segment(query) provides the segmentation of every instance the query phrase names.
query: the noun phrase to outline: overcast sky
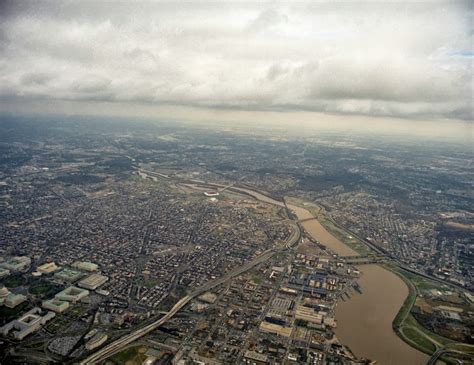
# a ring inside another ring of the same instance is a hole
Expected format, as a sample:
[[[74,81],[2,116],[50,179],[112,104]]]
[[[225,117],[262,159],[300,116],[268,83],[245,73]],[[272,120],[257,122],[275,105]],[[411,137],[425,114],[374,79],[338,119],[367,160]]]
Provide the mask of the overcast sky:
[[[298,2],[281,3],[265,2],[168,3],[160,2],[40,2],[1,1],[0,14],[0,97],[3,110],[29,105],[67,105],[80,111],[82,103],[106,102],[111,111],[118,105],[168,105],[225,110],[305,111],[407,118],[472,119],[473,59],[472,2],[411,2]]]

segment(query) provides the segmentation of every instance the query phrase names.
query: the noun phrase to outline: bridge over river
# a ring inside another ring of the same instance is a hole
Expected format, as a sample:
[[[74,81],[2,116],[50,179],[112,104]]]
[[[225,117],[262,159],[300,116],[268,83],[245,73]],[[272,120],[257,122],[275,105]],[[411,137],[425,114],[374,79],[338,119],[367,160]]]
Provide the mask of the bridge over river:
[[[354,265],[364,265],[378,263],[382,263],[386,261],[383,257],[375,256],[348,256],[350,257],[345,257],[341,260],[347,264]]]

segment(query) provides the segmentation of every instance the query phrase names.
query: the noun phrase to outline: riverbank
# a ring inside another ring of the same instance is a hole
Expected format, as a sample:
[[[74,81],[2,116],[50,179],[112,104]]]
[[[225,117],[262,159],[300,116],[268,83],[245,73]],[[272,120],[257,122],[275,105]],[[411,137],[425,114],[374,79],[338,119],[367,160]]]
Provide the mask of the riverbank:
[[[455,357],[462,359],[464,354],[470,356],[474,360],[474,345],[454,341],[434,333],[421,325],[413,316],[411,312],[416,300],[417,296],[422,296],[421,289],[431,288],[442,289],[450,289],[448,285],[441,286],[438,282],[430,281],[423,277],[416,277],[416,275],[405,271],[397,266],[391,265],[386,265],[388,270],[390,270],[404,281],[408,287],[410,292],[405,302],[393,322],[393,328],[402,339],[410,345],[427,354],[431,355],[438,351],[444,350],[445,353],[439,357],[448,364],[457,364]],[[454,350],[450,354],[448,350]]]
[[[392,339],[395,347],[400,346],[400,341],[404,341],[415,353],[407,350],[411,363],[425,364],[429,357],[423,354],[431,355],[440,349],[457,349],[472,354],[474,347],[466,344],[453,341],[432,332],[425,328],[411,315],[411,311],[420,292],[418,285],[424,287],[428,286],[434,289],[442,287],[449,290],[449,285],[437,282],[404,270],[395,264],[387,263],[380,267],[381,271],[378,275],[382,277],[388,273],[392,277],[398,277],[398,284],[405,285],[404,295],[395,298],[390,298],[390,293],[382,294],[384,287],[380,291],[380,296],[385,298],[391,305],[394,299],[398,302],[398,310],[392,311],[389,320],[385,322],[386,331],[390,332],[397,340]],[[361,255],[368,256],[376,254],[366,244],[327,217],[324,213],[324,209],[315,204],[304,202],[296,197],[286,200],[304,207],[314,215],[324,228],[325,235],[328,231],[335,238]],[[365,355],[369,353],[360,342],[360,337],[339,331],[341,342],[348,345],[357,356],[364,356],[377,360],[383,364],[396,364],[398,360],[393,360],[390,355],[390,348],[381,352],[379,358]],[[341,320],[341,314],[336,312],[336,317],[341,326],[344,322],[351,322],[354,311],[358,313],[359,319],[374,315],[371,301],[377,302],[378,299],[367,295],[368,302],[356,309],[352,298],[345,302],[341,302],[338,307],[343,309],[347,306],[349,315],[347,320]],[[359,267],[363,275],[367,277],[368,266]],[[441,358],[448,363],[455,363],[444,354]],[[374,282],[365,286],[373,292],[373,287],[378,283]],[[338,250],[333,244],[330,248],[339,253],[344,253],[345,251]],[[355,332],[361,336],[365,327],[361,327]],[[360,278],[359,283],[362,288],[364,279]],[[367,313],[363,313],[366,308],[371,308]],[[301,215],[308,220],[308,214]],[[317,233],[311,236],[317,238]],[[402,357],[401,353],[393,356],[398,356]],[[360,296],[356,292],[353,296]],[[372,341],[370,348],[375,344]],[[369,275],[377,276],[370,272]],[[375,332],[372,327],[371,332]],[[380,348],[380,344],[375,347]]]
[[[362,293],[354,292],[349,300],[339,302],[336,309],[336,319],[338,325],[335,332],[340,341],[349,347],[356,356],[370,359],[384,365],[393,365],[404,364],[421,365],[426,363],[429,357],[423,353],[405,343],[392,329],[392,323],[409,294],[409,290],[405,283],[396,275],[379,265],[372,264],[358,267],[361,272],[361,276],[358,282],[361,288]]]
[[[428,359],[427,355],[410,346],[397,336],[392,327],[392,323],[409,294],[409,289],[401,278],[379,265],[367,265],[358,267],[361,272],[361,277],[358,282],[363,293],[353,293],[350,299],[338,303],[336,310],[336,318],[338,325],[335,332],[341,342],[349,347],[356,356],[376,360],[379,364],[390,365],[407,364],[420,365],[425,364]],[[313,238],[329,248],[340,256],[359,256],[358,252],[344,243],[324,227],[308,209],[291,204],[286,205],[294,212],[306,232]]]
[[[410,293],[408,286],[399,276],[383,267],[376,265],[369,265],[358,268],[362,274],[359,284],[362,289],[362,294],[356,293],[347,301],[339,303],[336,312],[338,327],[335,332],[339,339],[353,351],[356,356],[373,359],[382,364],[395,365],[404,363],[415,364],[425,364],[428,359],[427,355],[419,351],[408,342],[404,342],[393,329],[392,324]],[[314,204],[304,202],[296,198],[285,199],[287,208],[293,212],[308,235],[333,251],[340,256],[357,256],[370,253],[370,249],[356,238],[344,232],[341,228],[324,218],[323,210]],[[236,188],[259,200],[278,205],[283,206],[282,202],[276,200],[267,195],[248,189]],[[322,220],[330,227],[330,231],[318,221]],[[345,244],[347,240],[351,241],[351,245]]]
[[[397,336],[392,327],[392,323],[409,294],[409,289],[403,280],[392,272],[378,265],[368,265],[359,267],[362,274],[359,283],[363,293],[354,293],[349,300],[340,302],[336,309],[336,317],[338,325],[335,332],[341,342],[349,347],[357,357],[363,357],[375,360],[380,364],[389,365],[407,364],[420,365],[425,364],[429,357],[425,354],[410,346]],[[359,252],[345,243],[329,231],[319,222],[320,216],[317,206],[294,200],[286,200],[286,207],[292,211],[307,234],[340,256],[359,256]],[[244,191],[259,200],[282,206],[282,203],[270,197],[251,190],[238,188],[238,190]],[[347,239],[355,240],[355,238],[347,235]],[[364,244],[364,253],[368,252]],[[339,234],[344,235],[341,230]]]
[[[360,283],[362,294],[355,293],[348,301],[339,303],[336,313],[339,329],[335,330],[342,343],[348,345],[356,356],[375,360],[382,364],[398,364],[402,363],[425,364],[429,357],[421,351],[431,354],[439,347],[430,335],[416,321],[410,314],[416,294],[412,295],[413,287],[411,280],[395,271],[396,265],[367,265],[359,268],[362,273]],[[374,256],[372,249],[356,236],[334,222],[325,215],[323,210],[318,205],[304,202],[296,198],[285,198],[286,204],[267,193],[261,193],[248,187],[240,187],[232,186],[229,190],[247,194],[258,200],[290,209],[295,215],[300,224],[311,237],[332,250],[340,256]],[[347,318],[340,314],[347,305]],[[353,303],[354,298],[358,298],[359,305]],[[374,316],[378,320],[371,321]],[[359,342],[362,338],[366,342]]]

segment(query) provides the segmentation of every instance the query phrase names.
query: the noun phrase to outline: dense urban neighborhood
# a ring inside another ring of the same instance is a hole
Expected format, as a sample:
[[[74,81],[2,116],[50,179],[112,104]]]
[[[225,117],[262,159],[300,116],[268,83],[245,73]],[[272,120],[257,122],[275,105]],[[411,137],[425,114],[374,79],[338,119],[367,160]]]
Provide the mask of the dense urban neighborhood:
[[[472,156],[457,144],[422,146],[394,139],[383,146],[368,136],[356,135],[335,141],[333,134],[278,137],[270,130],[248,137],[243,126],[230,132],[198,125],[181,129],[180,124],[74,119],[36,121],[25,118],[2,122],[0,134],[0,330],[2,345],[1,363],[83,363],[104,361],[110,364],[152,363],[161,364],[264,364],[268,363],[349,364],[369,363],[372,358],[344,332],[344,308],[368,293],[363,283],[371,274],[363,268],[375,267],[393,276],[400,284],[400,299],[400,307],[387,314],[389,330],[395,330],[394,339],[427,361],[435,354],[448,361],[466,361],[472,352],[474,318],[473,237],[474,229]]]

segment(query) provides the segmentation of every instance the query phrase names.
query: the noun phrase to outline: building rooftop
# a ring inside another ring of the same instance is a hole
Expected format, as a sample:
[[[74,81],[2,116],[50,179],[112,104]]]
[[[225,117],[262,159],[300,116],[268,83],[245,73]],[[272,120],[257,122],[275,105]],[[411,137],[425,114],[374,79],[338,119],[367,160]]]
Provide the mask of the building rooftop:
[[[13,336],[17,339],[22,339],[28,335],[38,330],[46,323],[50,320],[55,317],[55,313],[49,312],[42,316],[40,309],[36,307],[31,310],[27,312],[17,319],[12,321],[0,328],[0,333],[6,337],[13,329]]]
[[[16,271],[22,271],[27,268],[31,264],[31,260],[29,257],[23,256],[16,256],[4,262],[0,263],[0,266],[6,269]]]
[[[94,290],[98,287],[102,285],[106,282],[108,281],[108,277],[103,275],[97,274],[93,274],[81,280],[78,284],[79,286],[87,289]]]
[[[42,302],[42,306],[43,308],[51,310],[55,312],[60,313],[64,311],[69,308],[70,305],[69,302],[57,299],[58,298],[54,298]]]
[[[99,270],[98,269],[98,265],[90,262],[84,261],[77,261],[72,264],[72,267],[76,268],[80,270],[89,271],[91,272]]]
[[[46,263],[37,267],[37,271],[44,274],[53,272],[60,269],[59,268],[54,262],[48,262],[50,263]]]
[[[88,290],[79,288],[74,286],[71,286],[56,294],[55,297],[57,299],[74,303],[80,300],[89,295],[89,291]]]
[[[10,293],[4,300],[3,304],[7,307],[9,308],[13,308],[27,300],[27,298],[25,295],[19,294]]]
[[[84,274],[78,271],[69,268],[65,268],[60,271],[54,274],[54,277],[60,280],[67,282],[72,283],[78,280],[84,276]]]
[[[213,303],[216,301],[217,297],[216,295],[210,292],[206,292],[198,297],[198,299],[204,302],[212,304]]]
[[[0,278],[2,278],[6,277],[10,275],[10,270],[6,269],[7,268],[0,267]]]

